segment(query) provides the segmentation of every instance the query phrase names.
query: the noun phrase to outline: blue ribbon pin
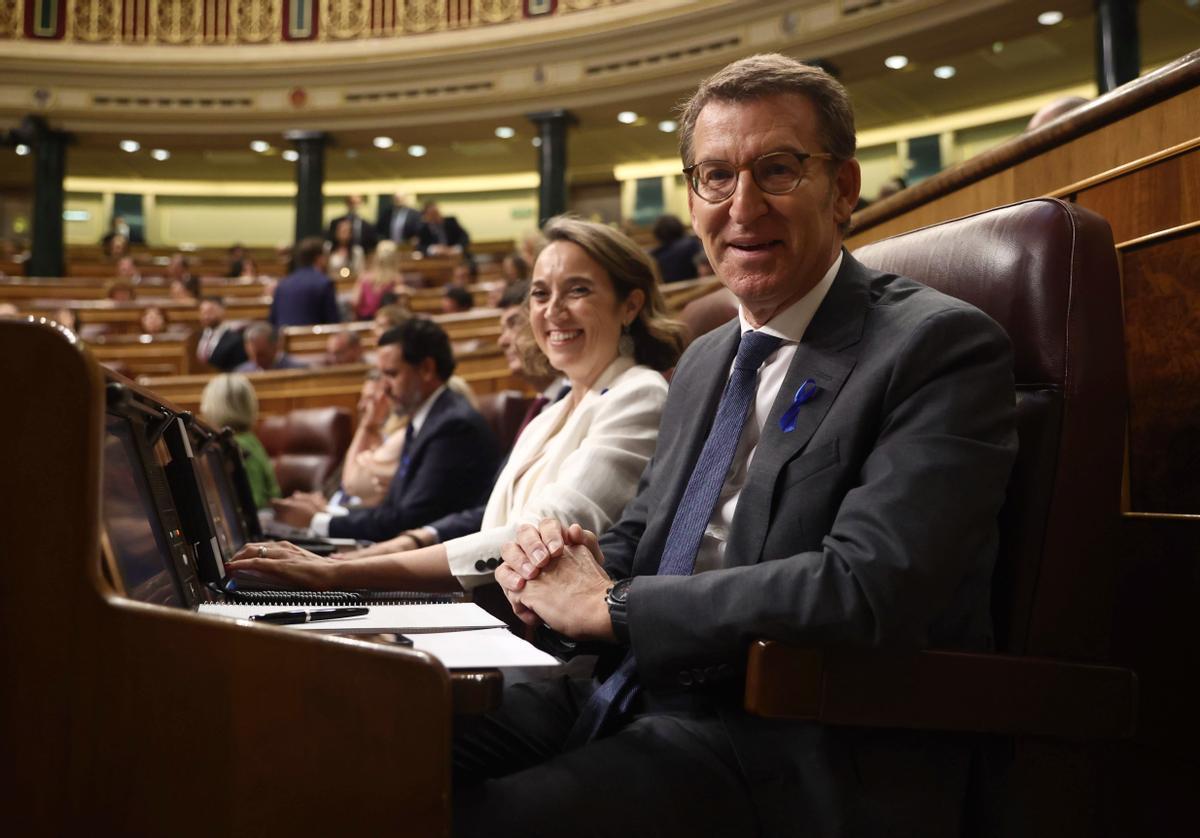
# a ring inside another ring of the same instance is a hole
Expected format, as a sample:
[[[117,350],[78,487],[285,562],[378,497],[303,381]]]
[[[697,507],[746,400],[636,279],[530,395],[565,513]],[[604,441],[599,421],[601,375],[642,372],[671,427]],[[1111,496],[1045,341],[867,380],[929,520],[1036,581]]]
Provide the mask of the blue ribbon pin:
[[[820,389],[812,378],[808,378],[803,381],[797,390],[791,405],[779,420],[781,431],[788,433],[795,430],[797,420],[801,407],[811,399]]]

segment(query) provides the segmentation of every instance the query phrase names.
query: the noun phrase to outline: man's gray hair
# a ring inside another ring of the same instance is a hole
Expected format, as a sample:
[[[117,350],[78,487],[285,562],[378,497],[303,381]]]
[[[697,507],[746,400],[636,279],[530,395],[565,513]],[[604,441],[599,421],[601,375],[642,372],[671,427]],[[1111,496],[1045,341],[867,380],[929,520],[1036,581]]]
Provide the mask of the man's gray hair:
[[[856,148],[856,136],[853,110],[846,89],[825,70],[779,54],[759,54],[733,62],[701,83],[695,93],[680,107],[680,153],[685,166],[694,164],[693,149],[695,125],[703,108],[711,102],[743,102],[777,95],[798,94],[808,97],[817,110],[819,118],[818,131],[826,150],[840,160],[853,159]],[[815,153],[823,149],[805,149]]]

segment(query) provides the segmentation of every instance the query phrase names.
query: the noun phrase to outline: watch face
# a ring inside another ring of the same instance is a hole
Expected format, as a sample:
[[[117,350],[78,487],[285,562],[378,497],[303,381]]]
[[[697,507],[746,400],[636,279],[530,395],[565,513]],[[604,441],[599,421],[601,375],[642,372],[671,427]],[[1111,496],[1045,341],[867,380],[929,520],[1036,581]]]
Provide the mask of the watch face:
[[[610,602],[625,605],[628,596],[628,592],[632,579],[628,578],[620,580],[614,584],[609,593],[608,598]]]

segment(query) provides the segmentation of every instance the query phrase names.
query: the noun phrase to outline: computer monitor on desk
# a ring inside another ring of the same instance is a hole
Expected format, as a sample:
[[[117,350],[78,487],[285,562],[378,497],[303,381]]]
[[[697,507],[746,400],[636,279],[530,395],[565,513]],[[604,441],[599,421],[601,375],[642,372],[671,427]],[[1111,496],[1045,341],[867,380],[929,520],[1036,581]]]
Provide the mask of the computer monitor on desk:
[[[200,587],[196,577],[194,555],[184,535],[163,468],[170,457],[160,440],[156,439],[155,417],[134,401],[123,399],[110,404],[106,417],[103,462],[102,526],[109,573],[118,589],[131,599],[180,607],[190,607],[200,596]]]

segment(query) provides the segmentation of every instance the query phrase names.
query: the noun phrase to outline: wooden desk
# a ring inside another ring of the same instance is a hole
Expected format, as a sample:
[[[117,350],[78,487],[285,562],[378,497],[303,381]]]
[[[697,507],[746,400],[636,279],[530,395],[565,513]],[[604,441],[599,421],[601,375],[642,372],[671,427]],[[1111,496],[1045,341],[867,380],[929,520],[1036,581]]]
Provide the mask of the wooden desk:
[[[0,321],[0,372],[11,391],[20,394],[20,409],[0,412],[1,472],[0,555],[29,559],[8,563],[6,584],[0,587],[0,669],[7,685],[0,703],[0,738],[10,770],[0,793],[11,834],[101,834],[207,836],[217,832],[324,836],[343,833],[350,822],[361,834],[449,835],[452,685],[446,670],[426,655],[404,649],[235,622],[120,598],[104,575],[100,559],[100,510],[105,393],[104,375],[86,347],[63,329],[21,320]],[[487,683],[491,680],[467,675],[464,684]]]

